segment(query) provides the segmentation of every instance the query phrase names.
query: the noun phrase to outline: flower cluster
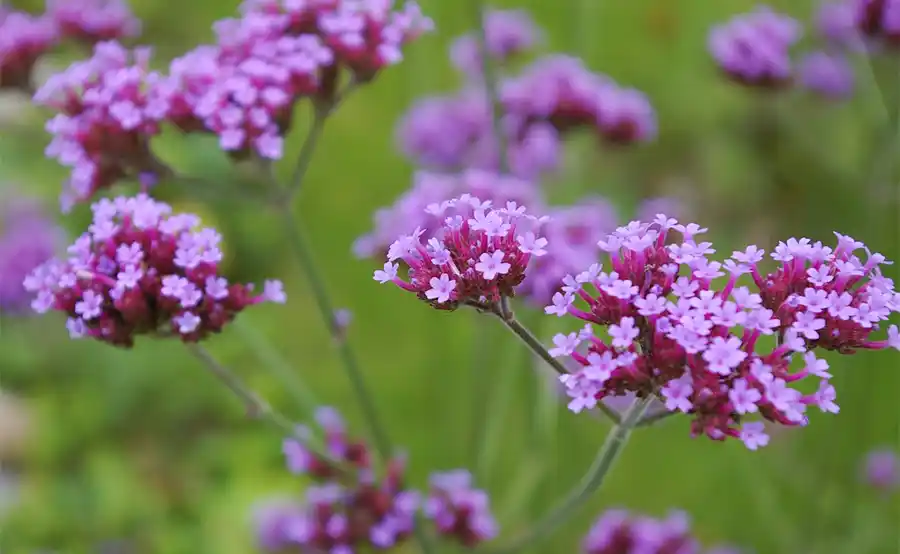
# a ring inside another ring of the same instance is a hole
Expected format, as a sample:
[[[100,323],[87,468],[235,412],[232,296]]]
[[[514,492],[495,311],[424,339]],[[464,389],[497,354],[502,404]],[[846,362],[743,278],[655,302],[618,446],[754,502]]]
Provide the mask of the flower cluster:
[[[27,90],[32,86],[32,71],[39,58],[56,45],[58,38],[57,28],[47,17],[37,17],[23,12],[5,11],[0,6],[0,88],[15,88]]]
[[[594,524],[582,543],[582,553],[587,554],[667,554],[671,553],[684,554],[738,554],[735,549],[720,547],[707,550],[702,548],[697,540],[690,532],[690,521],[684,512],[674,512],[664,519],[658,519],[632,514],[623,510],[607,510]]]
[[[132,55],[116,41],[98,42],[91,59],[73,64],[68,70],[55,76],[35,95],[35,101],[60,112],[46,127],[54,136],[47,153],[72,169],[69,187],[63,198],[64,208],[89,199],[98,191],[119,180],[147,173],[167,175],[167,167],[153,156],[150,143],[166,122],[185,132],[207,132],[217,135],[221,148],[237,159],[252,155],[270,159],[282,158],[284,135],[290,130],[293,108],[298,100],[310,97],[320,110],[329,110],[337,100],[338,88],[346,72],[355,83],[369,82],[380,70],[401,60],[403,46],[433,26],[412,1],[398,11],[385,1],[356,2],[335,0],[311,2],[277,2],[267,1],[244,2],[241,17],[215,22],[216,44],[200,46],[171,62],[168,74],[148,70],[149,49],[138,49]],[[95,42],[136,32],[128,13],[119,3],[102,0],[53,3],[50,14],[64,31]],[[31,68],[21,46],[20,62],[11,67]],[[79,11],[78,6],[85,3],[97,9]]]
[[[232,284],[218,274],[217,267],[222,258],[219,233],[209,228],[199,228],[199,218],[190,214],[174,214],[170,206],[143,195],[131,198],[104,199],[93,205],[93,224],[68,249],[68,259],[51,259],[35,269],[25,281],[26,290],[37,295],[31,306],[39,313],[55,310],[68,314],[67,328],[73,338],[89,337],[120,347],[131,347],[137,335],[177,336],[184,342],[195,342],[219,331],[247,306],[266,301],[282,303],[286,300],[281,284],[276,281],[268,281],[262,294],[254,295],[252,285]]]
[[[895,450],[888,448],[882,448],[871,451],[865,458],[863,468],[865,482],[873,488],[882,492],[889,493],[896,491],[900,486],[900,460]]]
[[[452,537],[463,545],[470,548],[494,538],[498,531],[498,526],[490,510],[489,496],[483,491],[473,487],[471,474],[463,469],[449,472],[433,474],[430,479],[430,492],[424,506],[425,515],[434,522],[439,533],[446,537]]]
[[[454,537],[466,544],[474,544],[492,538],[495,533],[495,525],[488,509],[487,497],[483,492],[472,489],[465,472],[450,472],[432,477],[432,489],[425,501],[420,493],[405,486],[405,463],[401,457],[390,461],[383,478],[377,480],[371,467],[368,445],[349,437],[339,413],[330,408],[319,408],[315,418],[324,435],[324,440],[328,454],[356,472],[352,475],[342,472],[312,452],[296,439],[285,440],[283,450],[292,473],[310,476],[317,485],[308,489],[305,503],[277,500],[256,513],[257,534],[261,548],[273,552],[294,548],[350,554],[368,546],[382,551],[403,544],[413,532],[416,516],[424,507],[425,515],[433,520],[440,534]],[[298,431],[302,437],[310,437],[310,429],[302,428]]]
[[[32,270],[53,256],[57,247],[61,246],[63,237],[61,231],[33,199],[4,193],[0,198],[0,312],[7,313],[11,312],[18,313],[28,310],[31,295],[24,289],[23,282]]]
[[[540,226],[547,220],[527,214],[525,208],[509,201],[504,208],[493,208],[491,202],[466,194],[457,198],[429,205],[426,209],[432,216],[445,217],[443,224],[424,245],[421,240],[425,229],[419,228],[395,241],[389,249],[383,269],[375,271],[374,279],[381,283],[391,282],[403,289],[414,293],[437,309],[454,310],[462,304],[483,307],[493,305],[503,297],[514,297],[516,287],[525,279],[525,271],[532,257],[539,257],[546,254],[547,240],[540,235]],[[398,259],[409,267],[408,282],[400,278]]]
[[[859,33],[868,38],[891,44],[900,42],[900,21],[897,16],[900,12],[900,4],[894,0],[844,0],[850,2],[856,28]]]
[[[803,26],[797,19],[776,12],[767,6],[761,6],[749,13],[739,15],[724,23],[714,27],[709,33],[709,49],[719,68],[731,79],[746,86],[760,88],[783,88],[798,83],[808,90],[826,99],[839,100],[848,98],[854,92],[855,80],[854,71],[844,52],[858,46],[852,6],[845,0],[839,2],[823,4],[816,17],[816,32],[825,43],[823,49],[807,52],[794,67],[791,51],[803,35]]]
[[[148,140],[161,132],[161,125],[167,117],[168,101],[156,84],[163,79],[162,75],[149,69],[150,49],[142,49],[131,53],[116,42],[97,43],[91,59],[73,64],[64,71],[54,75],[35,93],[35,102],[59,111],[45,126],[54,136],[46,151],[47,155],[73,170],[61,199],[63,209],[68,211],[75,203],[89,200],[98,190],[108,187],[121,178],[159,170],[159,163],[152,154]]]
[[[125,0],[47,0],[47,16],[55,23],[62,37],[68,38],[90,44],[106,41],[137,37],[141,32],[141,23],[133,14]]]
[[[525,10],[490,10],[486,15],[483,23],[487,54],[493,59],[503,63],[519,54],[529,51],[542,41],[542,32]],[[471,78],[478,79],[483,71],[479,46],[481,38],[479,33],[469,33],[454,40],[450,48],[450,58],[454,66]]]
[[[611,257],[608,273],[596,263],[579,275],[565,277],[565,291],[557,294],[546,311],[557,316],[572,315],[588,323],[581,331],[555,336],[553,356],[570,356],[583,367],[578,372],[560,377],[572,399],[568,407],[575,412],[594,407],[601,398],[629,393],[662,396],[668,410],[693,415],[692,432],[718,440],[737,436],[752,450],[769,442],[762,423],[744,420],[752,414],[782,425],[806,425],[806,406],[813,405],[826,412],[838,412],[827,362],[814,354],[816,347],[846,354],[858,349],[900,348],[900,332],[895,325],[888,328],[887,339],[877,340],[872,337],[881,322],[900,309],[900,296],[878,268],[886,259],[875,252],[862,261],[856,254],[865,245],[840,234],[835,248],[803,238],[780,243],[771,256],[779,265],[767,275],[760,268],[765,252],[753,245],[720,263],[707,257],[715,252],[711,243],[696,240],[706,229],[659,215],[653,223],[634,222],[617,230],[599,244]],[[816,391],[808,395],[793,387],[806,378],[819,380]],[[742,275],[750,275],[758,293],[736,282]],[[608,338],[594,337],[592,325],[607,327]],[[776,346],[762,347],[764,335],[777,337]],[[792,360],[799,355],[803,367],[792,372]],[[715,288],[713,280],[728,275],[725,285]],[[575,350],[583,342],[588,344],[587,355]],[[575,305],[577,298],[585,303],[584,309]]]

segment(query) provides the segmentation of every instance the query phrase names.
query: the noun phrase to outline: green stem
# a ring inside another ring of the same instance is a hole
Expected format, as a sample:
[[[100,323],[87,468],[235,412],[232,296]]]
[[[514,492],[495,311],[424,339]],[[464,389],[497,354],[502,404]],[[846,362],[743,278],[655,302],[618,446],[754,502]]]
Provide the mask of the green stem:
[[[568,375],[569,372],[562,363],[551,355],[537,338],[525,327],[512,316],[508,317],[503,317],[499,314],[495,314],[506,326],[511,331],[518,337],[535,353],[560,375]],[[601,402],[597,407],[610,419],[615,423],[619,423],[621,419],[619,414]]]
[[[490,554],[512,554],[526,547],[534,546],[541,540],[546,538],[561,525],[570,519],[574,512],[584,504],[602,485],[630,436],[631,432],[654,397],[649,397],[642,399],[636,399],[626,412],[621,422],[610,431],[591,467],[581,481],[561,502],[539,521],[529,526],[528,530],[499,549],[490,551]]]
[[[188,349],[203,364],[206,369],[241,401],[250,417],[263,420],[287,436],[301,441],[316,455],[342,471],[349,472],[344,463],[334,457],[315,441],[308,437],[299,437],[297,431],[297,425],[288,418],[273,408],[253,391],[245,385],[241,379],[228,368],[220,363],[202,346],[198,344],[189,344]]]
[[[314,299],[322,320],[326,323],[330,333],[334,333],[337,327],[334,314],[334,307],[326,286],[324,278],[319,271],[308,245],[306,238],[294,216],[289,206],[284,206],[283,213],[285,231],[289,240],[291,249],[299,262],[302,271],[312,287]],[[388,436],[378,414],[355,353],[347,340],[337,341],[339,355],[373,437],[376,449],[382,459],[387,462],[393,454]]]

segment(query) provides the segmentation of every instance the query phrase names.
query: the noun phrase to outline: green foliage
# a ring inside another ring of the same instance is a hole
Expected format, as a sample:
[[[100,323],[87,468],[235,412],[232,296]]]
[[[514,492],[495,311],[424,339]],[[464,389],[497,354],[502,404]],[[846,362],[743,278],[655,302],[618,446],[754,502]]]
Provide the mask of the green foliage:
[[[3,552],[16,553],[51,547],[67,554],[88,553],[105,540],[130,539],[140,554],[244,554],[252,549],[248,510],[258,499],[301,492],[303,484],[284,470],[279,437],[258,424],[244,420],[240,405],[178,346],[143,342],[132,353],[67,340],[61,320],[50,317],[31,321],[4,320],[0,337],[0,376],[4,388],[25,397],[33,408],[36,429],[25,453],[16,461],[23,478],[22,500],[0,534]],[[497,3],[528,8],[548,31],[550,49],[581,54],[593,68],[648,93],[659,112],[662,136],[654,146],[621,155],[580,148],[579,170],[565,177],[581,190],[602,193],[627,206],[679,179],[696,220],[711,228],[719,245],[801,234],[828,240],[830,228],[856,234],[892,258],[897,256],[896,219],[873,209],[864,195],[872,145],[868,95],[842,106],[814,104],[802,97],[786,97],[775,112],[762,112],[753,95],[720,82],[705,51],[705,33],[711,24],[752,4],[703,0],[522,0]],[[414,483],[422,485],[429,471],[469,465],[471,419],[473,318],[428,310],[414,299],[373,284],[370,263],[351,258],[350,242],[369,228],[371,213],[408,187],[412,169],[395,153],[392,128],[400,113],[417,97],[458,85],[446,59],[448,41],[474,24],[466,2],[422,0],[423,8],[434,17],[439,31],[414,46],[406,61],[349,100],[329,125],[308,177],[299,211],[337,303],[355,312],[350,333],[396,443],[408,446]],[[897,506],[881,502],[857,484],[857,464],[868,447],[897,441],[897,355],[861,355],[833,361],[842,409],[839,417],[813,415],[809,429],[789,433],[763,452],[746,452],[741,445],[689,439],[687,422],[674,418],[636,435],[603,491],[541,551],[569,553],[602,508],[617,505],[658,514],[674,506],[690,510],[704,539],[750,545],[760,552],[797,552],[815,538],[827,539],[815,552],[894,553]],[[262,307],[241,316],[269,339],[324,402],[340,407],[357,429],[363,428],[351,391],[311,301],[270,215],[244,202],[168,187],[162,193],[166,200],[201,210],[203,218],[220,226],[227,238],[230,275],[253,281],[276,275],[286,280],[290,302],[284,307]],[[549,471],[506,531],[522,529],[580,477],[605,435],[606,424],[588,417],[572,417],[560,403],[556,437],[543,449]],[[537,399],[530,361],[523,365],[502,431],[492,430],[494,468],[483,483],[500,503],[529,481],[534,452],[529,441]],[[236,0],[133,1],[146,26],[146,36],[164,59],[211,37],[210,22],[233,13]],[[41,157],[46,138],[39,128],[44,114],[35,109],[0,137],[0,178],[24,184],[53,203],[64,171]],[[211,349],[277,406],[294,415],[290,394],[234,331],[212,340]],[[230,183],[251,179],[228,164],[211,141],[167,137],[162,155],[190,173]],[[511,338],[499,331],[491,335],[504,351],[483,357],[475,375],[492,383],[509,381],[499,360],[523,360]],[[781,139],[762,153],[750,122],[769,116]],[[65,222],[74,233],[85,223],[86,210],[80,209]],[[808,3],[782,1],[781,6],[807,18]],[[874,538],[874,547],[860,551],[845,545]],[[296,133],[286,151],[296,151],[302,133]]]

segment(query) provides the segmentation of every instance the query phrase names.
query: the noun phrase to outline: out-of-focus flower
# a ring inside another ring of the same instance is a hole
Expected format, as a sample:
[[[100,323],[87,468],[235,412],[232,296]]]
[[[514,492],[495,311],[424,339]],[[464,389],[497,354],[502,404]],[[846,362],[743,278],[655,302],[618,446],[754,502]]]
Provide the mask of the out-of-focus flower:
[[[113,40],[119,40],[136,37],[141,33],[141,22],[135,17],[125,0],[46,0],[47,15],[59,29],[62,36],[90,44]]]
[[[691,533],[689,517],[683,512],[672,512],[665,520],[632,514],[624,510],[613,509],[606,512],[595,522],[582,544],[582,553],[587,554],[675,554],[738,554],[737,550],[721,547],[705,550]]]
[[[656,215],[662,213],[675,218],[683,217],[684,207],[680,200],[673,197],[664,196],[648,198],[640,202],[635,214],[635,219],[642,221],[650,221],[654,219]]]
[[[752,12],[736,16],[723,24],[715,26],[710,32],[708,44],[710,52],[722,71],[734,80],[744,85],[762,87],[778,87],[789,83],[792,78],[792,66],[789,49],[801,38],[802,27],[795,19],[778,13],[766,6],[761,6]]]
[[[57,248],[63,245],[63,233],[53,220],[48,217],[35,200],[9,194],[0,194],[0,313],[22,313],[28,310],[32,295],[23,287],[23,281],[36,267],[53,257]]]
[[[562,55],[553,55],[539,59],[517,76],[501,84],[500,97],[505,110],[509,113],[528,122],[543,121],[550,123],[562,134],[574,129],[585,128],[592,129],[602,138],[611,143],[624,144],[649,141],[656,137],[657,126],[655,113],[646,95],[634,89],[621,87],[608,77],[593,73],[586,68],[580,59]]]
[[[865,481],[871,486],[876,489],[883,492],[891,492],[897,489],[900,484],[900,460],[895,450],[885,448],[872,451],[866,456],[863,468]]]
[[[190,214],[173,214],[171,207],[142,194],[136,197],[101,200],[93,205],[93,222],[87,231],[69,247],[67,259],[53,259],[35,269],[25,281],[25,289],[37,295],[31,306],[38,312],[59,311],[68,315],[67,327],[72,338],[89,337],[119,347],[132,347],[137,335],[174,336],[186,342],[197,342],[212,333],[217,333],[246,307],[265,301],[283,303],[286,299],[280,282],[268,280],[262,294],[254,294],[252,285],[230,284],[218,274],[218,265],[223,257],[218,245],[222,237],[212,228],[199,228],[199,218]]]
[[[424,229],[418,228],[410,234],[403,235],[390,246],[383,269],[375,271],[374,279],[381,283],[391,282],[402,289],[413,293],[436,309],[454,310],[462,304],[485,307],[495,304],[502,298],[515,296],[515,289],[525,278],[530,258],[545,255],[548,241],[540,235],[540,225],[546,221],[526,213],[526,209],[515,202],[507,202],[505,207],[493,207],[491,202],[466,194],[457,198],[429,205],[425,210],[432,215],[445,218],[441,227],[423,244]],[[400,266],[397,260],[402,261],[408,268],[408,280],[403,280],[399,275]]]
[[[526,10],[491,10],[486,14],[483,31],[486,39],[487,51],[490,57],[501,63],[536,46],[542,39],[542,33]],[[454,66],[471,78],[479,78],[483,71],[479,47],[482,30],[457,37],[450,46],[450,59]]]
[[[136,177],[141,173],[159,171],[159,166],[150,149],[149,140],[161,132],[160,126],[167,117],[169,104],[156,84],[162,80],[162,75],[149,69],[150,49],[138,49],[131,53],[115,41],[96,44],[92,58],[72,65],[61,73],[53,75],[35,94],[35,102],[59,111],[45,126],[54,136],[46,151],[47,155],[72,169],[67,188],[61,198],[63,210],[69,210],[74,203],[88,200],[99,190],[110,186],[118,180],[129,176]]]
[[[836,391],[829,381],[828,363],[814,354],[815,347],[846,353],[859,349],[900,348],[900,330],[890,325],[885,341],[870,337],[893,312],[900,311],[900,297],[878,267],[886,261],[883,255],[871,252],[865,262],[855,255],[865,245],[839,233],[836,248],[802,238],[781,242],[770,256],[780,265],[768,275],[760,271],[764,251],[752,245],[721,263],[707,258],[715,251],[710,243],[696,240],[706,229],[659,215],[653,223],[634,222],[618,229],[598,245],[609,254],[611,266],[607,273],[596,263],[577,276],[566,276],[564,288],[544,311],[559,316],[572,315],[588,323],[581,331],[554,336],[553,356],[574,358],[583,368],[578,372],[560,377],[572,399],[568,407],[575,412],[594,408],[601,399],[633,392],[640,396],[659,395],[670,411],[691,414],[693,435],[704,434],[712,439],[740,438],[749,449],[756,449],[770,442],[761,422],[745,420],[753,414],[785,426],[807,425],[806,408],[814,405],[824,412],[837,413]],[[757,342],[762,335],[777,335],[779,342],[771,351],[757,352]],[[793,386],[805,378],[818,379],[818,387],[813,394],[804,394]],[[736,283],[742,275],[750,275],[759,293]],[[608,327],[608,340],[593,335],[592,325]],[[712,280],[728,275],[723,287],[713,287]],[[802,357],[802,368],[790,369],[795,357]],[[576,349],[587,341],[587,355]],[[586,304],[584,308],[574,306],[577,298]],[[682,236],[675,240],[672,229]]]
[[[861,46],[861,35],[856,23],[856,12],[853,2],[856,0],[836,0],[822,3],[815,17],[815,22],[818,33],[830,43],[836,46],[857,49]]]
[[[303,521],[306,515],[304,505],[298,501],[286,498],[275,498],[262,501],[252,508],[252,522],[256,532],[256,539],[258,547],[265,552],[281,552],[286,550],[294,544],[292,538],[292,529],[298,521]]]
[[[370,453],[367,445],[348,436],[342,419],[336,411],[330,408],[320,408],[316,414],[317,423],[324,433],[326,447],[330,455],[358,471],[355,475],[342,474],[327,461],[316,456],[297,439],[287,439],[282,446],[291,472],[310,476],[318,485],[307,490],[307,499],[300,511],[291,506],[276,512],[269,512],[270,517],[258,520],[258,536],[265,536],[268,544],[327,552],[355,552],[367,546],[377,549],[386,549],[403,543],[412,533],[416,512],[420,509],[421,497],[419,493],[405,488],[405,460],[400,456],[389,463],[383,478],[377,479],[370,468]],[[300,436],[309,436],[310,430],[302,427],[299,431]]]
[[[799,71],[802,84],[811,91],[825,98],[837,100],[845,99],[851,96],[854,91],[855,78],[853,69],[847,60],[843,55],[835,54],[820,51],[808,54],[801,62]]]
[[[38,17],[22,12],[4,10],[0,7],[0,88],[17,88],[30,91],[32,84],[32,75],[34,67],[39,58],[53,47],[58,42],[58,33],[52,21],[45,17]]]
[[[896,0],[847,0],[852,2],[853,18],[857,31],[867,38],[877,40],[890,44],[900,43],[900,3]]]
[[[464,470],[458,470],[432,474],[429,481],[430,491],[424,505],[425,516],[434,521],[439,533],[446,537],[452,537],[465,546],[470,548],[494,538],[498,531],[498,526],[491,511],[489,498],[486,492],[473,487],[471,474]]]

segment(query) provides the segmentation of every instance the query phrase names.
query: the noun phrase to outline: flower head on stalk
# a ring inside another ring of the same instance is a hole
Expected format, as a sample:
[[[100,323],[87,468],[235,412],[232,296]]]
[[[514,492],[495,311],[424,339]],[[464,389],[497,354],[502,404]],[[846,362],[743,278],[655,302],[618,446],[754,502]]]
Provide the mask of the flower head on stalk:
[[[367,443],[348,437],[342,417],[332,408],[319,408],[315,417],[324,437],[327,453],[359,471],[354,475],[341,474],[329,462],[318,457],[295,439],[286,439],[283,446],[289,469],[294,473],[310,476],[318,485],[308,490],[305,509],[301,511],[291,510],[286,519],[279,519],[281,541],[272,541],[281,544],[318,549],[329,552],[354,552],[365,545],[380,549],[396,546],[406,540],[412,532],[415,514],[420,505],[420,494],[408,489],[404,485],[406,465],[404,457],[397,457],[389,463],[382,478],[376,478],[371,466],[371,454]],[[308,435],[311,430],[301,427],[300,435]]]
[[[58,28],[61,36],[93,45],[100,42],[137,37],[141,32],[141,22],[134,15],[125,0],[47,0],[47,15]]]
[[[853,15],[853,21],[857,30],[863,37],[893,46],[900,43],[900,3],[895,0],[849,0]]]
[[[375,272],[374,279],[382,283],[391,282],[403,289],[414,293],[437,309],[454,310],[461,304],[485,308],[495,305],[501,298],[514,296],[516,287],[525,279],[525,271],[532,256],[539,257],[546,254],[547,240],[540,235],[540,226],[547,220],[527,214],[525,208],[509,201],[504,208],[493,208],[491,201],[483,201],[471,195],[465,194],[457,198],[429,205],[426,209],[430,214],[444,218],[441,228],[424,245],[421,240],[425,229],[419,228],[394,242],[389,249],[383,269]],[[407,281],[400,278],[398,259],[409,268]]]
[[[854,91],[855,78],[853,70],[847,59],[843,55],[830,53],[823,51],[816,51],[806,55],[800,63],[799,71],[801,81],[807,89],[826,99],[842,100],[851,96]]]
[[[432,474],[430,478],[430,491],[424,505],[425,515],[434,522],[440,535],[447,537],[451,537],[465,546],[470,548],[494,538],[498,532],[498,526],[491,511],[489,498],[486,492],[473,488],[471,473],[463,470],[445,472]]]
[[[92,58],[72,65],[61,73],[52,76],[36,93],[34,101],[59,112],[45,126],[54,136],[46,151],[47,155],[72,169],[68,185],[61,198],[64,210],[68,210],[74,203],[88,200],[99,190],[107,188],[120,179],[159,170],[159,164],[150,150],[150,139],[161,132],[161,126],[168,114],[169,102],[156,85],[163,79],[162,75],[149,69],[150,50],[145,48],[130,52],[116,42],[102,42],[95,46]]]
[[[581,332],[556,335],[551,353],[558,357],[570,356],[583,366],[579,372],[561,377],[572,400],[569,407],[576,412],[592,408],[603,398],[633,392],[640,396],[659,394],[669,410],[693,415],[692,433],[718,440],[736,436],[752,450],[768,443],[762,422],[746,421],[752,413],[782,425],[806,425],[806,406],[813,405],[825,412],[838,412],[827,362],[814,354],[816,347],[848,354],[858,349],[900,348],[900,330],[890,325],[886,339],[876,340],[871,336],[892,313],[900,310],[900,298],[878,267],[887,261],[881,254],[869,253],[864,261],[856,255],[865,245],[840,234],[835,248],[805,238],[782,241],[771,255],[778,265],[767,275],[759,267],[765,252],[753,245],[722,262],[711,260],[712,244],[698,239],[706,229],[659,215],[653,223],[634,222],[619,229],[599,244],[611,256],[608,272],[596,263],[580,274],[566,277],[564,289],[545,310],[558,316],[571,315],[589,323]],[[819,381],[814,393],[805,394],[793,386],[805,379]],[[607,327],[608,339],[591,335],[591,325]],[[742,275],[750,275],[757,292],[736,283]],[[766,349],[760,345],[762,336],[776,336],[779,343]],[[587,355],[575,350],[584,341],[589,345]],[[713,280],[727,276],[727,283],[715,287]],[[790,369],[796,357],[801,368]],[[575,307],[576,300],[584,302],[584,307]]]
[[[519,9],[514,10],[491,10],[486,13],[483,32],[486,39],[487,53],[500,64],[513,57],[529,50],[541,42],[544,36],[527,11]],[[479,79],[483,71],[479,47],[482,29],[456,38],[450,46],[450,59],[455,67],[471,78]]]
[[[33,295],[26,291],[23,282],[30,272],[53,256],[57,248],[63,244],[64,233],[45,213],[34,199],[4,193],[0,195],[0,313],[21,313],[27,311]]]
[[[595,522],[582,544],[582,553],[587,554],[666,554],[670,553],[685,554],[738,554],[736,550],[721,547],[709,550],[704,550],[691,532],[689,517],[683,512],[673,512],[664,519],[659,519],[633,514],[626,511],[613,509],[606,512]]]
[[[43,16],[39,17],[22,12],[4,10],[0,5],[0,89],[12,89],[31,90],[33,69],[39,58],[58,43],[58,32],[52,21]]]
[[[801,38],[802,28],[798,21],[788,16],[777,13],[767,6],[761,6],[752,12],[737,16],[711,30],[708,42],[709,50],[720,69],[734,81],[748,86],[769,88],[786,86],[794,78],[789,49]]]
[[[35,269],[25,281],[25,289],[37,295],[31,306],[36,312],[60,311],[68,316],[67,328],[73,338],[89,337],[116,346],[130,348],[138,335],[174,336],[185,342],[196,342],[220,331],[246,307],[265,301],[283,303],[286,299],[280,282],[268,280],[262,294],[254,294],[252,285],[231,284],[217,272],[222,256],[219,246],[221,236],[212,228],[199,228],[199,218],[190,214],[174,214],[170,206],[142,194],[131,198],[105,199],[93,204],[93,224],[68,249],[68,258],[51,260]]]

